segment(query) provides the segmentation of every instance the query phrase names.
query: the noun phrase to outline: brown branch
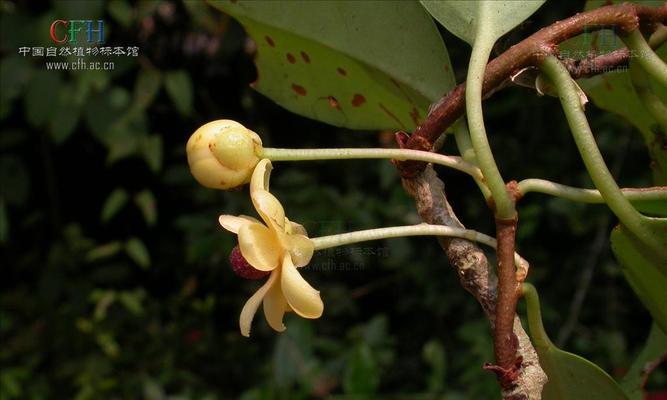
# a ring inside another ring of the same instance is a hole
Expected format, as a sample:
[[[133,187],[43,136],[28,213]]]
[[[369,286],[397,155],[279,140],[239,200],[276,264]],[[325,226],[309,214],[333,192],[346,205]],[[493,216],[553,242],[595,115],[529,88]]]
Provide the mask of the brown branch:
[[[657,8],[628,3],[612,5],[577,14],[569,18],[557,22],[540,30],[512,47],[491,61],[486,68],[483,87],[483,97],[488,97],[506,82],[512,74],[526,67],[535,66],[547,55],[556,54],[558,44],[580,34],[610,27],[617,27],[623,32],[629,32],[639,27],[640,21],[646,27],[654,27],[659,23],[667,21],[667,4]],[[465,112],[465,84],[456,87],[433,106],[427,118],[414,132],[405,144],[405,148],[430,151],[435,140],[455,121]],[[602,66],[610,67],[614,62],[626,63],[623,52],[612,52],[593,61],[583,61],[583,65],[571,65],[575,73],[579,71],[583,75],[605,72]],[[405,161],[398,164],[401,175],[405,178],[416,177],[424,168],[426,163],[414,161]],[[594,64],[599,65],[595,69]]]
[[[438,241],[446,253],[450,264],[456,271],[462,286],[477,299],[494,329],[496,325],[497,280],[484,253],[475,243],[460,239],[441,237]],[[513,334],[512,344],[515,350],[512,354],[512,360],[518,360],[514,373],[513,380],[514,385],[502,388],[503,400],[514,400],[540,399],[542,390],[547,378],[539,363],[538,357],[518,317],[512,310],[510,322]],[[403,185],[407,192],[415,198],[418,213],[424,222],[455,227],[464,228],[447,201],[442,181],[438,178],[432,167],[428,166],[420,175],[412,179],[403,180]]]
[[[496,365],[486,367],[496,372],[502,388],[507,390],[512,388],[518,375],[517,371],[521,361],[516,355],[517,339],[513,332],[513,325],[519,293],[519,285],[516,278],[516,271],[514,263],[515,240],[518,217],[510,219],[502,219],[496,218],[496,222],[498,290],[498,294],[495,311],[496,315],[496,320],[494,332],[494,349]]]

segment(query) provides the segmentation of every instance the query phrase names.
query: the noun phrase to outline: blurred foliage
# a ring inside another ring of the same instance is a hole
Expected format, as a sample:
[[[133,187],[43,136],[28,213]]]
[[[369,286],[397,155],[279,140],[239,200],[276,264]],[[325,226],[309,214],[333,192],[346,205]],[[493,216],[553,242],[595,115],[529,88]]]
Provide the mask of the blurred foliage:
[[[218,214],[253,214],[245,192],[222,193],[199,187],[189,174],[184,150],[188,135],[205,122],[221,118],[237,119],[260,134],[268,147],[350,147],[394,145],[391,132],[352,133],[290,114],[251,90],[248,84],[254,80],[253,47],[240,26],[225,15],[197,2],[62,1],[50,3],[2,0],[0,20],[0,254],[2,278],[0,297],[0,399],[102,398],[185,399],[367,399],[497,399],[496,379],[480,367],[493,358],[490,329],[479,306],[460,286],[435,240],[425,238],[396,239],[317,253],[305,275],[321,292],[326,305],[324,317],[314,321],[286,318],[287,332],[277,335],[258,317],[250,340],[238,333],[238,312],[259,283],[239,280],[226,261],[236,238],[217,227]],[[588,358],[619,379],[644,344],[651,318],[627,285],[606,241],[614,221],[603,207],[577,204],[534,194],[522,200],[518,247],[532,265],[531,277],[541,294],[545,326],[560,347]],[[315,235],[417,222],[413,201],[404,193],[393,165],[382,161],[276,163],[272,188],[291,216]],[[486,118],[501,171],[514,178],[541,177],[572,185],[590,186],[556,99],[537,97],[527,89],[507,88],[485,103]],[[139,57],[114,58],[114,71],[46,71],[43,58],[18,55],[21,46],[50,46],[49,24],[55,19],[104,19],[107,44],[140,47]],[[601,148],[623,186],[648,186],[651,176],[641,136],[619,117],[591,108],[587,111]],[[457,172],[440,170],[455,211],[469,227],[493,233],[492,218],[472,182]],[[545,25],[581,10],[582,2],[548,3],[530,20],[500,41],[498,52]],[[457,78],[464,76],[469,47],[443,30]],[[667,374],[658,372],[648,381],[651,388],[665,388]],[[576,293],[585,293],[581,308],[571,307]],[[447,140],[443,151],[455,153],[455,144]]]

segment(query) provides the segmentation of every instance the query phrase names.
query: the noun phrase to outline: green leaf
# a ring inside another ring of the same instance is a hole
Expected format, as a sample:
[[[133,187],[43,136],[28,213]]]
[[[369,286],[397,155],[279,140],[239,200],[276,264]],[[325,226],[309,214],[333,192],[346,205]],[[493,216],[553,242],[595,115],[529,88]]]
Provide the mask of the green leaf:
[[[631,236],[620,224],[611,231],[611,248],[623,270],[624,276],[636,294],[650,313],[659,327],[667,333],[667,289],[667,277],[662,271],[658,261],[644,250],[642,244]]]
[[[123,291],[118,294],[118,301],[129,311],[133,314],[138,316],[144,314],[144,308],[142,302],[145,297],[145,291],[142,289],[136,289],[132,291]]]
[[[107,9],[112,18],[121,26],[126,29],[129,28],[132,23],[133,14],[133,10],[126,0],[112,0],[107,4]]]
[[[87,262],[93,262],[97,260],[110,257],[118,253],[122,248],[122,243],[118,241],[114,241],[109,243],[95,247],[87,253],[85,258]]]
[[[44,125],[54,115],[55,107],[53,107],[53,96],[61,92],[62,81],[59,72],[53,71],[43,70],[36,73],[34,77],[28,82],[26,94],[24,98],[24,110],[26,115],[26,119],[31,126],[38,128]]]
[[[644,400],[644,395],[642,388],[647,374],[646,370],[646,366],[660,362],[667,352],[667,335],[654,323],[651,327],[649,335],[643,348],[640,353],[634,361],[622,381],[621,386],[628,396],[630,400]]]
[[[377,365],[370,348],[366,343],[362,343],[355,348],[347,364],[343,379],[343,389],[346,394],[365,395],[370,395],[376,393],[379,383],[379,373]]]
[[[159,90],[162,83],[162,77],[160,71],[154,68],[143,68],[138,75],[135,85],[134,92],[133,107],[139,109],[143,110],[152,104]]]
[[[162,158],[163,154],[162,149],[162,138],[158,135],[150,135],[152,136],[147,136],[141,139],[139,143],[139,150],[152,172],[156,173],[159,172],[162,166]]]
[[[74,131],[78,123],[81,112],[81,107],[74,102],[74,94],[72,85],[64,85],[64,90],[54,94],[56,98],[55,111],[49,123],[49,132],[53,141],[57,144],[61,144],[67,140]]]
[[[146,189],[135,195],[134,199],[135,203],[141,211],[145,221],[146,221],[147,225],[152,226],[156,223],[157,219],[157,213],[155,197],[151,191]]]
[[[0,195],[6,200],[7,204],[14,205],[20,205],[26,202],[30,187],[30,177],[22,160],[13,155],[0,156]]]
[[[523,292],[527,307],[528,320],[532,341],[539,356],[540,364],[548,377],[548,382],[544,387],[542,394],[542,400],[623,400],[627,398],[616,382],[605,372],[596,365],[577,355],[560,350],[553,344],[544,330],[542,322],[539,298],[536,290],[531,284],[524,284]]]
[[[150,255],[144,243],[140,239],[133,237],[126,241],[125,246],[125,251],[128,256],[137,264],[143,269],[146,269],[150,267],[151,260],[150,259]]]
[[[126,191],[120,188],[116,188],[110,193],[105,202],[103,206],[100,219],[104,224],[110,221],[126,203],[129,197]]]
[[[179,112],[183,115],[187,116],[191,114],[193,105],[193,91],[192,82],[187,72],[183,70],[179,70],[166,73],[165,78],[165,87],[169,96]]]
[[[426,115],[429,105],[451,89],[455,83],[446,49],[434,23],[420,5],[414,2],[313,1],[309,2],[272,2],[230,1],[211,1],[216,7],[233,16],[242,24],[257,46],[256,61],[259,76],[253,87],[290,111],[331,124],[356,129],[397,129],[412,130]]]
[[[444,389],[444,385],[446,374],[446,364],[445,351],[441,343],[437,339],[432,339],[424,345],[422,352],[422,356],[425,362],[431,367],[431,371],[428,377],[427,384],[429,392],[442,392]]]
[[[541,7],[545,0],[514,1],[479,1],[419,0],[425,9],[449,31],[472,46],[477,36],[478,26],[483,25],[490,28],[490,35],[494,42],[503,35],[522,23]]]

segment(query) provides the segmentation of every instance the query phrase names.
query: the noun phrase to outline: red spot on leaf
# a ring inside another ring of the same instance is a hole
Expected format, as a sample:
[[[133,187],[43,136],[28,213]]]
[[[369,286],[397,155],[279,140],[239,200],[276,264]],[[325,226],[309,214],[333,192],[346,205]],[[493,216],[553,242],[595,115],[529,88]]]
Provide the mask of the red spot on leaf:
[[[410,114],[410,116],[415,125],[420,125],[421,119],[419,113],[419,111],[414,107],[413,107],[409,114]]]
[[[301,96],[305,96],[307,93],[306,89],[305,88],[301,86],[296,84],[292,84],[292,90],[297,94]]]
[[[339,110],[341,110],[340,106],[337,100],[334,96],[328,96],[327,99],[330,107]]]
[[[266,37],[265,35],[265,39],[267,43],[270,47],[275,47],[275,43],[271,37],[267,35]]]
[[[397,118],[395,114],[394,114],[383,105],[384,104],[378,103],[380,108],[393,120],[405,130],[407,130],[407,129],[401,121]]]
[[[337,73],[341,75],[341,76],[345,76],[347,75],[347,71],[344,69],[340,67],[337,68]]]
[[[366,102],[366,98],[363,95],[359,94],[355,94],[353,97],[352,101],[352,105],[355,107],[359,107],[360,106]]]
[[[287,53],[286,56],[289,63],[294,64],[295,64],[296,60],[296,58],[291,53]]]
[[[310,58],[308,54],[306,52],[302,51],[301,50],[300,54],[304,61],[304,62],[309,63],[310,63]]]
[[[450,70],[449,65],[446,64],[444,67],[444,70],[447,72],[451,71]]]

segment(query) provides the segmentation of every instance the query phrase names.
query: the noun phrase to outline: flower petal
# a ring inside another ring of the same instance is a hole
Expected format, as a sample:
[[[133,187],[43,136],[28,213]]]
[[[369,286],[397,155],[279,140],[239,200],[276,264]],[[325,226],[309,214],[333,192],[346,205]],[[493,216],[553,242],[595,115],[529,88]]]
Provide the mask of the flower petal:
[[[288,232],[286,233],[296,234],[300,234],[306,236],[308,236],[305,227],[302,225],[292,221],[289,221],[286,217],[286,225]]]
[[[266,224],[273,230],[277,232],[284,233],[285,229],[285,211],[277,198],[267,191],[263,190],[256,190],[251,196],[252,201],[257,211]]]
[[[219,218],[219,222],[222,227],[227,230],[236,234],[237,234],[242,226],[249,223],[254,222],[247,219],[242,216],[222,215]]]
[[[269,325],[275,330],[282,333],[286,328],[283,322],[283,317],[285,313],[289,308],[279,285],[273,285],[264,298],[263,306],[265,317]],[[277,269],[275,273],[280,273]]]
[[[292,235],[287,235],[287,248],[290,254],[294,264],[298,268],[302,267],[308,264],[312,258],[314,251],[314,243],[307,237],[300,234],[294,234]]]
[[[239,319],[239,323],[241,334],[246,337],[249,337],[252,321],[257,310],[260,304],[265,297],[268,291],[275,286],[275,287],[279,287],[278,282],[278,278],[280,274],[278,270],[274,270],[271,274],[269,278],[264,285],[253,294],[246,302],[241,312]]]
[[[252,266],[261,271],[269,271],[273,270],[279,265],[283,250],[275,234],[268,228],[261,224],[251,222],[241,226],[238,233],[239,247],[242,255]]]
[[[268,191],[269,187],[270,174],[272,169],[272,165],[269,159],[262,159],[256,165],[251,178],[250,183],[250,192],[252,198],[254,191],[261,190]]]
[[[284,254],[283,261],[281,279],[281,287],[285,298],[287,302],[295,312],[297,314],[302,317],[311,319],[318,318],[322,315],[324,306],[318,291],[308,284],[301,276],[292,262],[289,254]]]

